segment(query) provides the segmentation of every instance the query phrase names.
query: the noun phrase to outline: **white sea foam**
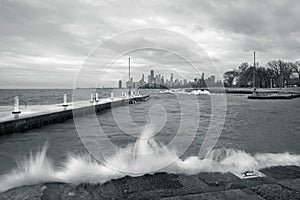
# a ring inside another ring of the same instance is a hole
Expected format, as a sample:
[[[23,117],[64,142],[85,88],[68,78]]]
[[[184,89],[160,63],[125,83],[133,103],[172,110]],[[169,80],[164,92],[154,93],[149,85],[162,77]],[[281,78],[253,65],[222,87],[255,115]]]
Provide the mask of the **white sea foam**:
[[[194,90],[190,92],[190,94],[195,95],[210,95],[211,93],[207,90]]]
[[[160,91],[160,93],[166,93],[181,94],[196,95],[211,95],[211,93],[207,90],[193,90],[189,92],[184,91],[186,90],[180,89],[172,89],[170,90]]]
[[[78,184],[81,183],[103,183],[113,179],[119,178],[126,175],[139,176],[147,173],[162,172],[187,174],[189,175],[201,172],[227,172],[240,173],[249,170],[258,170],[262,168],[279,165],[300,165],[300,155],[293,155],[289,153],[281,153],[277,154],[269,153],[259,153],[252,155],[241,150],[227,149],[216,149],[212,151],[203,159],[193,156],[183,160],[176,155],[175,151],[159,144],[155,142],[151,135],[151,131],[148,129],[142,133],[142,137],[132,144],[121,150],[111,157],[107,158],[105,163],[100,163],[89,156],[85,155],[69,155],[65,162],[63,162],[61,167],[55,167],[50,159],[46,157],[47,145],[35,155],[30,154],[30,156],[18,162],[18,167],[7,174],[0,176],[0,191],[4,191],[18,186],[36,184],[44,182],[62,182]]]

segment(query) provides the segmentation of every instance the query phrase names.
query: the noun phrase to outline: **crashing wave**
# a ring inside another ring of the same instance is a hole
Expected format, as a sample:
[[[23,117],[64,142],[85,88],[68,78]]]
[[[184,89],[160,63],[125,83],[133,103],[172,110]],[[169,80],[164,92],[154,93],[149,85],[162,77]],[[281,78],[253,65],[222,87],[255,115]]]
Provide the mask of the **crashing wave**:
[[[194,90],[190,92],[190,94],[195,95],[210,95],[211,93],[207,90]]]
[[[63,162],[61,167],[55,167],[51,159],[46,156],[47,150],[47,145],[44,146],[42,150],[33,155],[32,152],[29,157],[19,161],[16,169],[12,170],[11,172],[0,177],[0,191],[4,191],[19,186],[36,184],[46,182],[61,182],[77,184],[82,183],[104,183],[110,180],[123,177],[127,175],[134,176],[140,176],[147,173],[164,172],[185,174],[189,175],[196,174],[200,172],[227,172],[240,173],[246,171],[281,165],[300,165],[300,155],[295,155],[288,153],[281,153],[277,154],[271,153],[259,153],[252,155],[243,151],[239,150],[225,148],[212,150],[203,160],[196,156],[189,157],[183,160],[178,157],[175,151],[157,143],[151,136],[151,131],[145,130],[137,141],[118,151],[118,152],[101,163],[87,155],[69,155],[67,159]]]

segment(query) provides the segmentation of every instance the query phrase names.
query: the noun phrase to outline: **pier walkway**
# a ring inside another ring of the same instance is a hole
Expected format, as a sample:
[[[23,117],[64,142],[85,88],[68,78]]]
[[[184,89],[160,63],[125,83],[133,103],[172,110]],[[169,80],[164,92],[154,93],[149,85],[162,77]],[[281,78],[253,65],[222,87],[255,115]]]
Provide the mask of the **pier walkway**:
[[[64,106],[63,104],[47,105],[29,106],[26,109],[22,110],[20,114],[12,114],[13,106],[7,106],[7,108],[1,108],[2,112],[0,114],[0,136],[11,134],[17,132],[23,132],[27,130],[33,129],[52,124],[56,123],[60,123],[68,119],[72,119],[74,116],[72,115],[81,116],[93,113],[99,113],[113,107],[125,105],[136,102],[146,100],[150,95],[136,95],[138,96],[126,97],[118,97],[101,99],[97,102],[84,101],[67,103],[68,106]]]

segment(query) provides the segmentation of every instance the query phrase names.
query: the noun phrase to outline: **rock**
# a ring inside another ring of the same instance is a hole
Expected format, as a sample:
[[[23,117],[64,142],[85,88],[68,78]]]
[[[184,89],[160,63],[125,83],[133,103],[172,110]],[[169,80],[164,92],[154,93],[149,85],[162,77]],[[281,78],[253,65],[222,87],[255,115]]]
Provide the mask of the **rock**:
[[[280,181],[278,182],[279,184],[284,186],[293,190],[295,190],[299,192],[300,192],[300,178],[297,179],[287,180]]]
[[[300,194],[299,190],[300,184],[300,168],[295,166],[287,166],[285,167],[274,167],[262,170],[268,177],[263,177],[247,179],[240,179],[236,176],[230,173],[201,173],[194,175],[190,175],[159,173],[152,175],[147,174],[139,177],[131,177],[127,176],[119,179],[113,180],[104,184],[83,184],[75,185],[64,183],[47,183],[20,187],[9,190],[0,194],[0,200],[22,199],[31,200],[82,199],[92,200],[93,199],[164,199],[206,199],[269,199],[273,200],[280,199],[300,199]]]
[[[280,180],[285,179],[300,178],[300,168],[296,166],[277,166],[273,167],[267,168],[260,170],[260,171],[269,177],[272,177],[273,179]]]
[[[219,192],[205,193],[190,195],[173,197],[169,198],[162,198],[165,200],[242,200],[263,200],[263,198],[257,195],[252,193],[250,194],[246,192],[239,189],[235,189],[237,190],[228,190]]]
[[[300,198],[300,193],[296,191],[285,187],[277,184],[265,184],[263,185],[257,186],[249,188],[249,190],[250,190],[261,196],[267,200],[299,200]]]

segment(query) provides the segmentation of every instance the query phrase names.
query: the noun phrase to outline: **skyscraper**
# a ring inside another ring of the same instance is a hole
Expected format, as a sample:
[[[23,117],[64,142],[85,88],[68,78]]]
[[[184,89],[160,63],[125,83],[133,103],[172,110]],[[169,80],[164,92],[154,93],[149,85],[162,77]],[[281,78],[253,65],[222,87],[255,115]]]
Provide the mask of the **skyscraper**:
[[[144,82],[144,74],[142,74],[142,78],[141,81]]]
[[[150,73],[150,83],[153,84],[154,84],[155,81],[154,78],[155,80],[154,75],[154,70],[151,70]]]
[[[211,75],[212,85],[213,87],[215,84],[215,75]]]
[[[119,80],[118,83],[118,88],[121,89],[122,87],[122,80]]]

